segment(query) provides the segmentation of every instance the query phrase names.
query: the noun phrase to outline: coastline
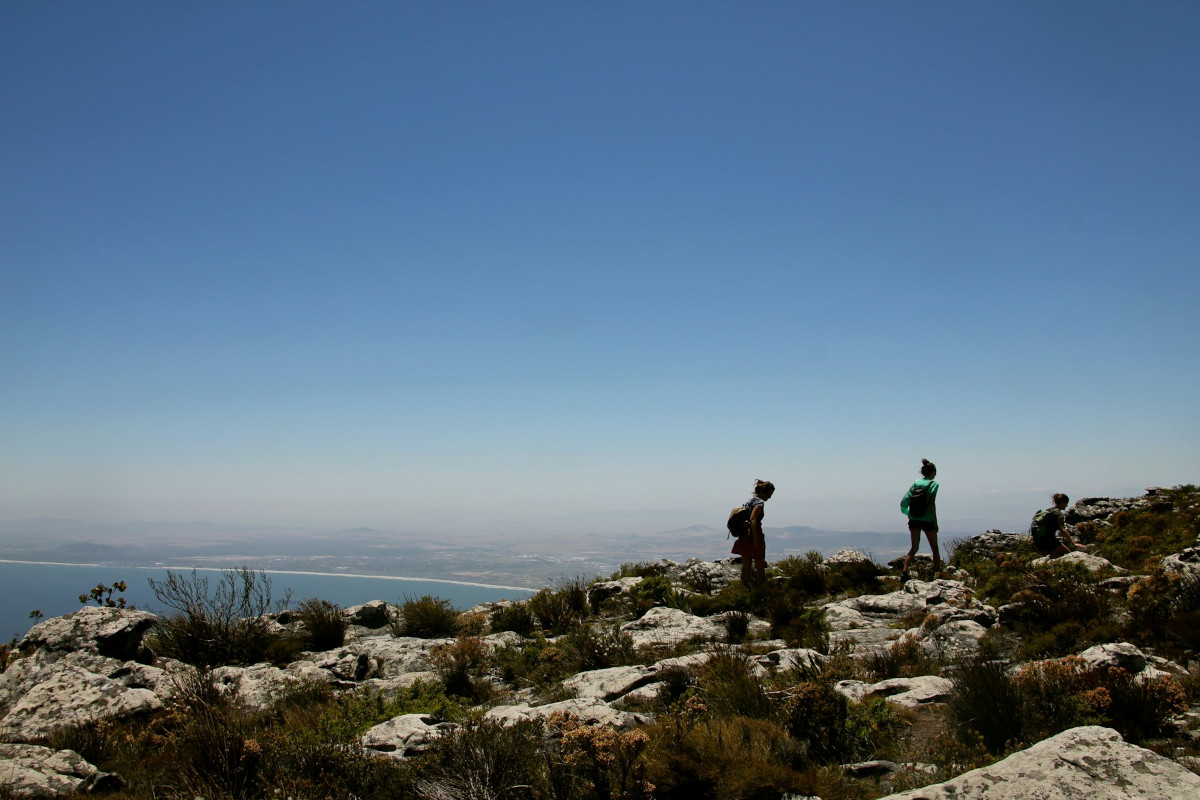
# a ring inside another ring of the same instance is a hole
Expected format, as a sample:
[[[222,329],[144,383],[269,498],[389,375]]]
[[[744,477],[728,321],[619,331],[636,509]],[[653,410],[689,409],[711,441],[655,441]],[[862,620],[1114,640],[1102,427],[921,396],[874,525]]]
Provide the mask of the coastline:
[[[361,578],[397,581],[437,583],[507,591],[536,592],[535,588],[446,579],[352,573],[262,569],[258,570],[268,575],[302,575],[307,576]],[[0,564],[20,564],[69,567],[84,567],[112,569],[159,570],[210,572],[223,572],[228,568],[162,565],[146,566],[126,566],[87,562],[69,562],[31,561],[0,558]]]

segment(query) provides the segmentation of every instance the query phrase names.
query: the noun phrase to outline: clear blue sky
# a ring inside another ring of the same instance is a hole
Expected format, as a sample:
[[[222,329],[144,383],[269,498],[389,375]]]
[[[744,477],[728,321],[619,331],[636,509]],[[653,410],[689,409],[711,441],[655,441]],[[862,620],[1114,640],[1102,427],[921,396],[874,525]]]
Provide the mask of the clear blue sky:
[[[940,465],[942,527],[1025,520],[1054,490],[1097,495],[1200,480],[1200,5],[1193,2],[731,2],[289,3],[8,2],[0,9],[0,515],[394,526],[451,530],[540,523],[568,534],[589,529],[585,517],[546,522],[552,516],[635,510],[656,524],[719,523],[759,476],[778,484],[767,523],[862,528],[902,524],[896,504],[925,456]]]

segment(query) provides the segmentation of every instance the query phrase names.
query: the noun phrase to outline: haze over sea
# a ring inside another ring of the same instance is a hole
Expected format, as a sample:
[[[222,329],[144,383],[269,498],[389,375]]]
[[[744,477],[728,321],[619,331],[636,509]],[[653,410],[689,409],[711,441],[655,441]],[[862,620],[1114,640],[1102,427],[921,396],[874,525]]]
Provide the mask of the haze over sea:
[[[121,567],[0,561],[0,586],[4,586],[3,601],[0,605],[0,641],[7,642],[14,636],[22,636],[34,622],[28,614],[39,609],[46,618],[62,615],[81,608],[78,597],[97,585],[125,581],[128,589],[122,594],[131,605],[157,613],[169,611],[156,602],[148,579],[164,580],[167,576],[167,568]],[[395,577],[283,572],[268,572],[273,599],[281,599],[291,590],[291,608],[305,599],[315,597],[333,602],[344,608],[373,600],[399,602],[406,596],[433,595],[450,601],[457,609],[464,610],[480,603],[504,599],[521,599],[531,594],[531,590],[514,587],[501,587],[442,580]],[[220,577],[220,570],[200,570],[214,588]],[[173,571],[190,574],[190,569],[181,568]]]

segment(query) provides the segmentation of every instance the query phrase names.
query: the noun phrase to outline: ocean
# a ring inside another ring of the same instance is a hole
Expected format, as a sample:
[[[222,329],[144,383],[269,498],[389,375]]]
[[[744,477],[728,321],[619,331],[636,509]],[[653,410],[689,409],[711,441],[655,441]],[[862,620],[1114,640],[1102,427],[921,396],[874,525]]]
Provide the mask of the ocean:
[[[30,616],[30,611],[39,610],[44,618],[64,615],[82,607],[78,597],[97,585],[125,581],[128,589],[122,594],[130,605],[157,613],[168,611],[156,601],[148,579],[164,580],[167,575],[167,568],[121,567],[0,561],[0,644],[21,636],[36,622]],[[405,597],[429,595],[450,601],[455,608],[464,610],[480,603],[505,599],[524,599],[533,593],[528,589],[439,580],[375,576],[268,571],[272,596],[278,601],[290,588],[292,609],[305,599],[317,598],[333,602],[344,608],[374,600],[398,603]],[[220,578],[220,570],[199,570],[214,588]],[[191,569],[173,568],[175,572],[190,578]]]

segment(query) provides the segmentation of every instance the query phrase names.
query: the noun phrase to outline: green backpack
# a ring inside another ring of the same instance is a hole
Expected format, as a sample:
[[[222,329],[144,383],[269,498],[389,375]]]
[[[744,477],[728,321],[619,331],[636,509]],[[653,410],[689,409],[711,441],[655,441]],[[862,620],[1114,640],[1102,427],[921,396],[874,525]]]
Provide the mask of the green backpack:
[[[1044,542],[1054,538],[1057,530],[1056,518],[1051,509],[1041,509],[1033,515],[1029,531],[1031,536],[1035,541]]]

